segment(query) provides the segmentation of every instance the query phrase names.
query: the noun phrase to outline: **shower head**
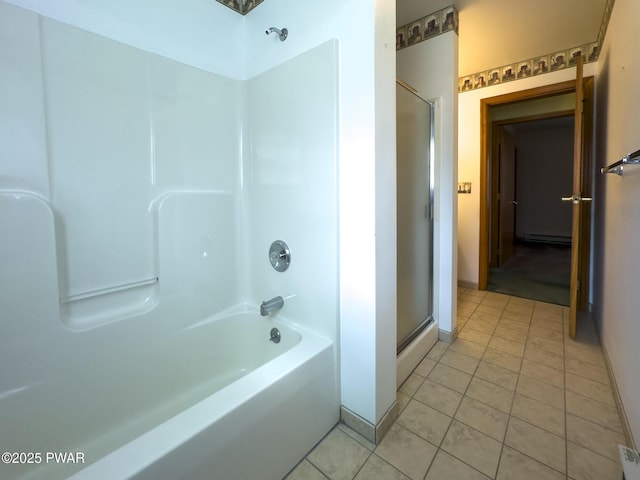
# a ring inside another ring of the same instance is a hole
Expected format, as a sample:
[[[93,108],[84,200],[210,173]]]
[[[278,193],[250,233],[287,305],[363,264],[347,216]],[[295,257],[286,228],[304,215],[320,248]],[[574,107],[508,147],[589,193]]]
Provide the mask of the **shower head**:
[[[265,33],[268,35],[271,33],[277,33],[279,37],[281,41],[287,40],[286,39],[288,35],[288,31],[285,27],[281,30],[274,27],[270,27]]]

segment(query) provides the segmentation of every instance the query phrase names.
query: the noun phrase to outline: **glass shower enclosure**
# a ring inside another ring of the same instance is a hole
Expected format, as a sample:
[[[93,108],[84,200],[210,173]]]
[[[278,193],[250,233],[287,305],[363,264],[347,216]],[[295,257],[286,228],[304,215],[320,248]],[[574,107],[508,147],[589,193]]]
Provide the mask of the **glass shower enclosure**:
[[[433,106],[418,96],[401,82],[396,83],[397,134],[397,342],[398,354],[433,321],[433,178],[432,165],[434,138]]]

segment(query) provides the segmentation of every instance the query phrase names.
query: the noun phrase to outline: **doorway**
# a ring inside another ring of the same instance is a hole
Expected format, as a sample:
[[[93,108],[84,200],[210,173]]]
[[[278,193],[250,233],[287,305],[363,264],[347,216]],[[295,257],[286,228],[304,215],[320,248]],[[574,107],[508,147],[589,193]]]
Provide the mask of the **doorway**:
[[[495,184],[496,168],[494,164],[496,155],[495,128],[501,120],[520,119],[530,116],[539,116],[531,120],[539,120],[560,115],[564,107],[551,105],[568,94],[574,96],[564,109],[564,114],[574,114],[581,119],[579,124],[576,119],[574,138],[574,152],[581,151],[580,170],[576,170],[574,161],[574,171],[579,173],[578,177],[574,176],[573,189],[578,185],[585,200],[589,200],[590,187],[592,139],[591,128],[593,89],[593,76],[580,81],[580,96],[575,95],[577,82],[571,81],[536,88],[481,100],[481,138],[480,219],[479,274],[478,289],[487,291],[489,284],[489,274],[492,263],[492,242],[495,246],[497,232],[491,219],[500,214],[496,209],[496,192],[490,188]],[[578,238],[581,244],[580,249],[572,248],[572,264],[578,267],[572,270],[571,289],[571,297],[577,291],[577,307],[582,310],[587,309],[589,294],[589,244],[590,234],[589,209],[581,209],[579,216],[573,215],[573,221],[580,217],[579,228],[572,233],[572,246]],[[562,200],[574,203],[582,201],[575,194],[569,197],[564,194]],[[527,113],[515,114],[524,104],[535,105]],[[498,107],[507,112],[506,116],[495,115]],[[545,171],[546,179],[552,178],[555,170]],[[576,98],[581,109],[576,113]],[[556,208],[561,209],[560,197]],[[585,96],[581,95],[586,87]],[[578,277],[572,277],[576,271]]]
[[[570,205],[557,202],[572,186],[574,122],[573,112],[560,112],[509,119],[493,122],[490,192],[491,206],[491,232],[489,273],[487,290],[550,303],[568,306],[570,299],[571,247],[572,212]],[[556,99],[557,105],[564,107],[564,99]]]

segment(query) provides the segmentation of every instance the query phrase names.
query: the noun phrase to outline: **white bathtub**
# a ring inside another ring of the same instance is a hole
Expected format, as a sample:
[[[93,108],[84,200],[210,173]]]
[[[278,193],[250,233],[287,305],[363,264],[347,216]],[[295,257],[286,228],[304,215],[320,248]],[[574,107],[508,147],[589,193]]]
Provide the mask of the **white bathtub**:
[[[206,320],[184,329],[169,343],[150,341],[143,355],[135,351],[123,352],[111,371],[102,372],[104,378],[112,379],[126,371],[127,378],[118,378],[118,384],[106,389],[100,389],[101,379],[96,377],[85,400],[91,403],[93,416],[84,418],[77,430],[60,431],[61,438],[39,449],[82,453],[85,464],[45,464],[44,460],[38,465],[0,465],[0,478],[26,478],[123,479],[127,478],[172,479],[281,479],[338,420],[334,347],[330,341],[313,333],[292,328],[290,322],[261,317],[256,313],[234,313],[223,317]],[[28,390],[14,394],[16,402],[22,396],[26,407],[33,404],[35,395],[47,404],[49,399],[35,388],[30,397]],[[25,444],[35,445],[42,426],[34,425]],[[277,326],[281,333],[281,343],[270,342],[270,329]],[[55,404],[51,414],[68,415]],[[73,424],[72,417],[61,424]]]

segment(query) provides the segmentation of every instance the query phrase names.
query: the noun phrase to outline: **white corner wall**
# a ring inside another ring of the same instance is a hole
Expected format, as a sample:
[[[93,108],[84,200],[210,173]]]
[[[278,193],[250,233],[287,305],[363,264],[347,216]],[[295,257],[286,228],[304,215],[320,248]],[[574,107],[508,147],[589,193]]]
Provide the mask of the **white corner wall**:
[[[420,97],[435,104],[434,196],[434,315],[440,330],[451,333],[456,327],[457,289],[457,191],[456,185],[458,176],[457,110],[458,46],[458,36],[452,31],[403,49],[397,52],[397,76],[417,90]]]
[[[575,80],[575,68],[569,68],[560,71],[470,91],[459,94],[458,107],[458,182],[472,182],[472,194],[459,195],[458,212],[458,280],[470,284],[478,284],[479,270],[480,180],[480,103],[482,99],[571,80]],[[596,63],[589,63],[584,66],[584,77],[595,75]]]
[[[640,75],[640,51],[637,47],[637,27],[640,22],[640,4],[635,0],[616,0],[599,60],[596,90],[596,163],[595,194],[594,297],[594,308],[602,342],[608,354],[620,395],[636,444],[640,439],[640,376],[638,372],[638,345],[640,341],[640,300],[637,294],[637,286],[640,279],[640,256],[637,251],[640,234],[640,167],[625,167],[625,175],[621,177],[611,174],[604,176],[599,173],[599,168],[610,164],[630,153],[640,149],[640,125],[637,113],[640,109],[640,96],[638,92],[638,79]]]

